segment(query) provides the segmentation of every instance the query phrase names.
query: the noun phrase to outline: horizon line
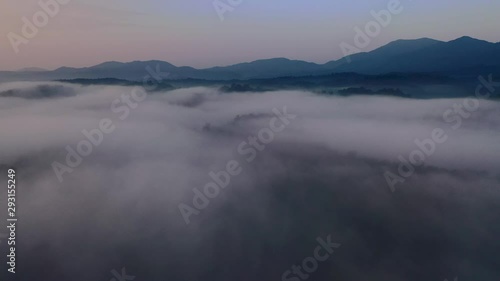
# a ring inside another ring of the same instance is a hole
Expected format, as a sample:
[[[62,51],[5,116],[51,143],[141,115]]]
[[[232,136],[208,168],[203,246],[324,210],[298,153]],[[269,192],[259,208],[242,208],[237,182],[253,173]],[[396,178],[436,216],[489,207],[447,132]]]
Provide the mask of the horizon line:
[[[161,62],[165,62],[171,64],[176,67],[190,67],[199,70],[204,70],[217,67],[227,67],[239,64],[251,63],[261,61],[276,59],[284,59],[292,61],[298,61],[320,65],[323,65],[332,62],[341,60],[347,56],[344,56],[337,59],[332,59],[322,63],[318,63],[300,59],[293,59],[285,57],[273,57],[257,59],[249,61],[244,61],[226,65],[215,65],[207,67],[202,68],[198,68],[187,65],[176,65],[166,60],[154,59],[139,59],[131,61],[117,61],[113,60],[109,61],[105,61],[92,65],[79,67],[75,67],[64,65],[58,67],[53,69],[49,69],[41,67],[33,66],[25,67],[20,69],[14,70],[0,70],[2,72],[16,72],[29,71],[29,69],[39,69],[38,72],[48,72],[57,70],[61,68],[69,68],[78,69],[91,68],[102,64],[109,63],[118,63],[125,64],[137,62],[150,62],[154,61]],[[439,42],[448,43],[459,39],[466,38],[470,38],[479,41],[487,42],[491,44],[500,44],[500,42],[492,42],[487,40],[481,39],[466,35],[459,37],[452,40],[446,41],[441,40],[428,37],[424,37],[411,39],[397,39],[390,41],[375,48],[370,51],[355,53],[350,56],[358,54],[367,53],[376,50],[394,42],[401,41],[413,41],[427,39],[434,40]]]

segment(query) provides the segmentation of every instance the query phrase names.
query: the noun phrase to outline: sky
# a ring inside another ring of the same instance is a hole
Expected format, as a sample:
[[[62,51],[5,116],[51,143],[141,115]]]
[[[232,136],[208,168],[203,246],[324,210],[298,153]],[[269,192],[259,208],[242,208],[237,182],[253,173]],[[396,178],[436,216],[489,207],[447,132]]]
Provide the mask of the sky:
[[[354,45],[355,27],[364,28],[373,18],[370,12],[386,9],[390,0],[317,0],[313,1],[281,0],[243,0],[224,13],[222,21],[214,6],[214,0],[110,0],[106,1],[90,0],[63,0],[69,3],[59,5],[59,11],[55,13],[29,38],[23,35],[23,16],[33,23],[33,16],[43,12],[38,0],[1,0],[0,8],[0,70],[16,70],[28,67],[38,67],[53,69],[62,66],[82,67],[95,65],[105,61],[164,60],[179,66],[186,65],[200,68],[226,65],[266,58],[281,57],[323,63],[344,57],[339,44],[343,42]],[[401,0],[402,12],[393,15],[389,24],[380,31],[362,51],[369,51],[398,39],[413,39],[425,37],[448,41],[465,35],[493,42],[500,42],[498,11],[500,7],[500,0],[459,0],[421,1]],[[218,0],[224,4],[238,1]],[[12,42],[18,42],[16,52]],[[56,0],[41,0],[42,3]]]

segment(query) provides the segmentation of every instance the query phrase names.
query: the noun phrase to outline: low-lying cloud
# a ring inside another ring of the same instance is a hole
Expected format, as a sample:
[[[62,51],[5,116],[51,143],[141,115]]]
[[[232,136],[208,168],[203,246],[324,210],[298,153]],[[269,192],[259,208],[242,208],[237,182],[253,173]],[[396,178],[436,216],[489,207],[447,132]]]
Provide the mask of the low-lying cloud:
[[[143,100],[130,108],[126,119],[112,109],[113,101],[131,93],[132,88],[116,86],[81,86],[51,82],[40,83],[8,83],[0,85],[0,164],[1,168],[15,167],[18,171],[18,276],[23,280],[111,280],[123,267],[138,280],[282,280],[282,274],[305,259],[317,245],[316,237],[328,237],[342,245],[308,277],[312,280],[442,280],[456,276],[461,280],[496,280],[500,275],[498,257],[500,178],[500,102],[481,99],[480,107],[455,130],[442,117],[459,99],[416,100],[387,97],[333,97],[298,91],[227,94],[212,88],[193,88],[151,93]],[[398,171],[398,155],[406,156],[415,149],[415,139],[429,138],[434,128],[442,128],[449,138],[392,193],[384,176],[385,171]],[[222,171],[230,160],[237,160],[242,169],[209,205],[187,225],[178,209],[181,203],[192,204],[194,187],[199,189],[212,180],[208,173]],[[115,127],[81,163],[59,181],[52,165],[55,161],[65,164],[67,146],[74,147],[85,138],[81,131],[96,129],[102,119],[109,119]],[[238,152],[238,145],[268,126],[276,107],[297,116],[251,162]],[[4,187],[0,193],[4,199],[7,193]]]

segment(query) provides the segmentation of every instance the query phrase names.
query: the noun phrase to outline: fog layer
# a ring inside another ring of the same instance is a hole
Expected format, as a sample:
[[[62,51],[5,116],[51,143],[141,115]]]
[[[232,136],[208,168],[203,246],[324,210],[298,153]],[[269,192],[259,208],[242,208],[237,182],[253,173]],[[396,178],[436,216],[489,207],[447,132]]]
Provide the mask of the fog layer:
[[[462,99],[416,100],[385,97],[335,97],[297,91],[226,94],[212,88],[191,88],[166,92],[142,93],[140,101],[133,99],[134,88],[113,86],[81,86],[51,83],[8,83],[0,85],[0,168],[17,168],[18,232],[18,280],[112,280],[114,269],[120,272],[123,267],[138,280],[282,280],[283,273],[312,254],[318,238],[330,236],[340,247],[307,278],[314,280],[442,280],[459,276],[461,280],[495,280],[499,278],[500,221],[500,102],[479,100],[473,110],[468,110]],[[194,205],[195,189],[201,190],[214,179],[209,174],[225,170],[229,161],[237,161],[242,172],[230,178],[230,183],[201,210]],[[67,163],[68,149],[77,151],[79,143],[89,138],[85,134],[100,128],[104,119],[111,131],[74,167]],[[437,130],[442,130],[447,140],[436,144],[408,177],[400,175],[401,157],[407,160]],[[272,140],[251,149],[250,139],[269,126],[274,117],[285,125],[282,131],[274,132]],[[188,224],[180,209],[181,204],[197,209],[197,214],[190,214]],[[277,117],[276,111],[293,116],[288,123]],[[401,179],[390,189],[388,173]],[[238,149],[244,141],[247,153]],[[6,257],[2,254],[0,261],[5,265]],[[0,193],[5,199],[6,187]]]

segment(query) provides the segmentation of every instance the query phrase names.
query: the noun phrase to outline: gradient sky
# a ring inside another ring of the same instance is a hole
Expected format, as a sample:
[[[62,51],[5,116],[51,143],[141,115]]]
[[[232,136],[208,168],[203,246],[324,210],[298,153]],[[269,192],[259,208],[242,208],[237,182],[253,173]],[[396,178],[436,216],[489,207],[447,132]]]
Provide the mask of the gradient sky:
[[[176,65],[187,65],[197,67],[206,67],[231,64],[265,58],[284,57],[322,63],[343,57],[338,44],[345,42],[352,44],[355,33],[353,28],[357,26],[364,27],[372,18],[369,11],[385,9],[390,0],[245,0],[231,12],[226,12],[224,22],[220,20],[213,6],[213,0],[73,0],[61,7],[61,11],[26,44],[19,47],[20,52],[16,55],[6,34],[13,32],[21,35],[22,16],[30,18],[39,10],[38,0],[1,0],[0,5],[0,70],[14,70],[26,67],[41,67],[51,69],[64,65],[76,67],[89,66],[111,60],[124,61],[158,59],[168,61]],[[448,41],[466,35],[494,42],[500,41],[500,16],[500,0],[441,0],[437,1],[423,0],[417,1],[401,0],[404,11],[394,17],[390,25],[381,32],[364,51],[369,51],[396,39],[411,39],[425,37]]]

